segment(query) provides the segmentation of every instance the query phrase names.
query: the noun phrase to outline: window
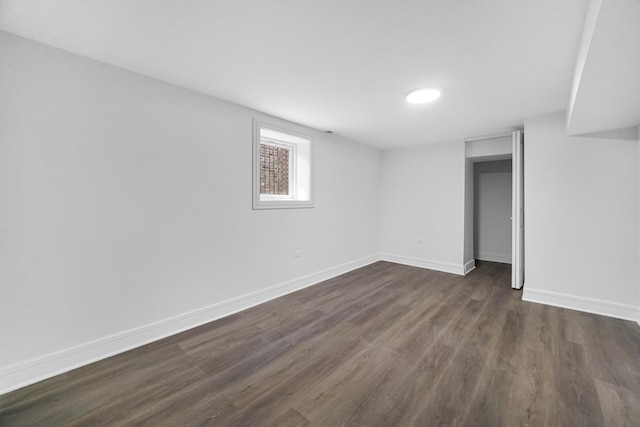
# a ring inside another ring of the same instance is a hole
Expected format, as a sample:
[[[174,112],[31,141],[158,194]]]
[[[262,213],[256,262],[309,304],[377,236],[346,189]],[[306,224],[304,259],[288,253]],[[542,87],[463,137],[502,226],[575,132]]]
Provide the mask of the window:
[[[309,136],[273,125],[267,124],[254,120],[254,135],[253,139],[254,151],[253,209],[294,208],[313,207],[312,190],[312,141]]]
[[[289,180],[289,176],[292,175],[292,162],[290,162],[295,151],[295,147],[280,144],[274,141],[267,142],[263,140],[260,145],[260,194],[265,197],[269,196],[271,198],[284,197],[288,198],[293,193],[292,188],[292,181]]]

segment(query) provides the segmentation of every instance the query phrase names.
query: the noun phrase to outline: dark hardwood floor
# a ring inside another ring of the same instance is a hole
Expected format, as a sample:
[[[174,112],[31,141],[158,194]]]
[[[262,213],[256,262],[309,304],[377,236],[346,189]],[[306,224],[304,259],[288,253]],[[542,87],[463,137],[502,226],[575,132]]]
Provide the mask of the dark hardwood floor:
[[[480,262],[477,269],[465,277],[388,263],[382,261],[223,319],[33,385],[0,397],[0,424],[4,426],[115,425],[351,426],[640,426],[640,327],[635,323],[521,301],[521,292],[510,289],[510,265]]]

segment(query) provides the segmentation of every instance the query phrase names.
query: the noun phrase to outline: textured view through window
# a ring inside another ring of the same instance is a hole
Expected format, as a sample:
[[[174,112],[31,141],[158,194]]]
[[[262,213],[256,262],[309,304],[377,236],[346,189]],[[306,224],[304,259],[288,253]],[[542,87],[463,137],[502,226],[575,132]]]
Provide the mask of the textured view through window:
[[[261,144],[260,151],[260,194],[289,195],[289,172],[290,150],[286,148],[265,144]]]

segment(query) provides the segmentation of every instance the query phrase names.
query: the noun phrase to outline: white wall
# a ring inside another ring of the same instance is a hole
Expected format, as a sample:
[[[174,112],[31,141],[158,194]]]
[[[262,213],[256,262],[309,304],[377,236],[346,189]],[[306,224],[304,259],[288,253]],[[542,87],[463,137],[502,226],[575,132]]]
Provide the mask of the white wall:
[[[505,158],[512,154],[512,137],[509,135],[488,139],[484,139],[467,141],[465,145],[465,154],[467,158],[498,158],[500,157]]]
[[[474,247],[475,259],[496,262],[511,263],[512,239],[512,226],[511,222],[512,204],[512,160],[498,160],[500,161],[474,162],[474,203]]]
[[[375,260],[379,243],[379,197],[381,154],[376,149],[305,128],[315,136],[315,209],[252,211],[252,117],[269,118],[241,107],[5,33],[0,33],[0,233],[0,392],[68,368],[217,317]],[[301,250],[304,256],[293,260],[293,250]]]
[[[565,135],[565,114],[555,114],[525,120],[525,246],[526,262],[524,299],[632,319],[638,318],[638,142],[632,141],[571,137]]]
[[[381,256],[385,259],[428,268],[433,268],[463,274],[464,238],[465,166],[465,152],[464,141],[453,141],[413,147],[387,150],[383,151],[382,195],[381,204]]]

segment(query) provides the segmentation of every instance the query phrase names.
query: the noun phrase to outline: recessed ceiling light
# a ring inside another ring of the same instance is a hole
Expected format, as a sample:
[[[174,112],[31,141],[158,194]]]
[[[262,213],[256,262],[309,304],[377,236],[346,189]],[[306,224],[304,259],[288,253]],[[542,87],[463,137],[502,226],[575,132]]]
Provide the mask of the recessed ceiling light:
[[[440,97],[441,93],[438,89],[430,88],[423,88],[421,89],[417,89],[408,93],[406,97],[407,102],[414,104],[419,104],[428,103],[434,101]]]

